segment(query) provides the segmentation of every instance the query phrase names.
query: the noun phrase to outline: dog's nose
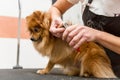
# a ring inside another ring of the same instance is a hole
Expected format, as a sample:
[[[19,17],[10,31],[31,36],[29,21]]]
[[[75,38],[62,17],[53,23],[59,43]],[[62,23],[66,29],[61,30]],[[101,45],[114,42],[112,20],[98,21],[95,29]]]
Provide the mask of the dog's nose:
[[[35,41],[34,38],[30,38],[31,41]]]
[[[40,37],[37,39],[36,39],[32,37],[31,36],[30,40],[35,42],[36,41],[41,41],[43,39]]]

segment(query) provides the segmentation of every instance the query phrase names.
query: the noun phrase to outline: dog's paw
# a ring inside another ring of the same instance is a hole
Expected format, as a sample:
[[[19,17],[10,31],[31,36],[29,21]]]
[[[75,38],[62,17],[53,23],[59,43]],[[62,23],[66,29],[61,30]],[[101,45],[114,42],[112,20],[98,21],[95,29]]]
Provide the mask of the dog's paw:
[[[44,69],[42,70],[37,70],[36,74],[37,73],[38,74],[47,74],[49,72]]]
[[[90,74],[86,72],[87,73],[85,73],[79,76],[86,77],[90,77]]]

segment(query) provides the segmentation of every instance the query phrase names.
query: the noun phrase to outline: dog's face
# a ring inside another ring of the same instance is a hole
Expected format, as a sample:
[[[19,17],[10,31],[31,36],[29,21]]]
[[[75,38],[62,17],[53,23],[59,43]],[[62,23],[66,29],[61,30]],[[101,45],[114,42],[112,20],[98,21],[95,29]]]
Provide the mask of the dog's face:
[[[31,40],[35,42],[38,41],[42,41],[42,39],[46,36],[47,37],[48,36],[49,38],[49,31],[50,23],[50,19],[49,15],[45,12],[36,11],[34,12],[30,15],[26,17],[27,26],[29,33],[30,31]]]

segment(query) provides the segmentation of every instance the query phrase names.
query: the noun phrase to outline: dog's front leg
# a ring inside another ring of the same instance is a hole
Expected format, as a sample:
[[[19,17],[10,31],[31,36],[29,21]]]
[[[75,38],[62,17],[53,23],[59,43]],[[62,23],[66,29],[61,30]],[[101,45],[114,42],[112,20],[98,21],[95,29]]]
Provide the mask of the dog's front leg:
[[[37,73],[40,74],[45,74],[49,73],[52,68],[54,67],[54,63],[49,60],[48,64],[47,64],[46,68],[42,69],[43,70],[38,70]]]

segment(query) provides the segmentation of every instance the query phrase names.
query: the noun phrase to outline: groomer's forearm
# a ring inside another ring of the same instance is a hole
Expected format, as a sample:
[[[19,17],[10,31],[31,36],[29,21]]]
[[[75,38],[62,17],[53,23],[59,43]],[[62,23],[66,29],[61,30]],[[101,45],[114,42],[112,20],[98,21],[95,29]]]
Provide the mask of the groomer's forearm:
[[[62,16],[62,15],[58,9],[56,7],[52,6],[49,10],[51,15],[51,18],[54,19]]]
[[[71,7],[74,5],[72,4],[66,0],[57,0],[53,5],[53,7],[55,7],[60,11],[61,15],[65,13],[65,11],[66,11]]]
[[[51,18],[54,19],[61,17],[65,12],[67,10],[74,5],[70,3],[66,0],[58,0],[50,7],[49,11],[51,15]]]
[[[104,32],[99,32],[101,33],[97,34],[96,41],[101,44],[105,47],[119,54],[120,54],[120,37],[117,37],[111,34]]]

